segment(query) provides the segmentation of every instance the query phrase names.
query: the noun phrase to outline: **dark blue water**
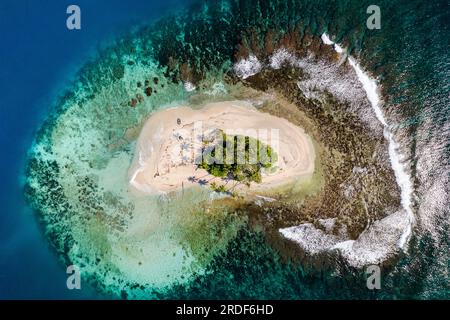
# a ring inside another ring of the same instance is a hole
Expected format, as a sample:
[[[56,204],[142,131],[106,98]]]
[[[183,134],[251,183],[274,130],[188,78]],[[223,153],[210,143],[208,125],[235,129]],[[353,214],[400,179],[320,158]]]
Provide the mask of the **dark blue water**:
[[[82,290],[69,291],[66,287],[66,275],[47,243],[33,214],[24,202],[21,181],[26,153],[32,142],[33,136],[44,118],[48,113],[54,100],[80,66],[97,48],[116,35],[129,30],[133,26],[150,22],[174,9],[182,6],[187,1],[177,0],[126,0],[77,0],[76,4],[81,7],[82,21],[82,30],[70,31],[66,28],[66,7],[74,2],[68,1],[1,0],[0,6],[0,144],[1,149],[0,166],[1,177],[0,192],[0,299],[11,298],[60,298],[67,299],[96,297],[94,292],[87,284],[82,284]]]

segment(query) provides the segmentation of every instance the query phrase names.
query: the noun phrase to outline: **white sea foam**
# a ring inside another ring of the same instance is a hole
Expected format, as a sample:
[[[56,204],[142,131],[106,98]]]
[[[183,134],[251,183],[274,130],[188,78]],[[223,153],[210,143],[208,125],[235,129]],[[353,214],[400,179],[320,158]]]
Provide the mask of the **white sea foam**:
[[[288,63],[292,65],[296,64],[297,60],[295,56],[290,53],[286,48],[281,48],[277,50],[276,50],[272,56],[270,58],[270,66],[271,68],[276,70],[280,69],[283,65],[283,64]]]
[[[321,37],[322,40],[324,44],[329,45],[334,45],[334,42],[330,39],[326,33],[323,33]]]
[[[385,137],[389,143],[389,153],[391,164],[395,174],[397,182],[401,190],[401,201],[403,209],[405,210],[407,214],[406,218],[408,223],[407,223],[404,231],[398,242],[399,248],[404,248],[412,232],[412,227],[415,222],[415,218],[412,208],[412,199],[414,190],[411,179],[403,164],[404,160],[399,152],[399,146],[394,137],[393,133],[391,132],[382,110],[382,102],[379,95],[377,82],[364,72],[354,58],[349,57],[349,63],[355,71],[367,94],[370,103],[379,121],[383,124]]]
[[[242,59],[234,65],[234,70],[238,77],[245,79],[256,74],[260,72],[263,66],[256,56],[252,55],[251,55],[246,59]]]
[[[191,92],[195,90],[196,90],[196,86],[190,82],[188,81],[184,83],[184,87],[187,92]]]
[[[298,57],[285,48],[278,48],[270,58],[268,67],[276,70],[287,64],[302,69],[305,74],[303,78],[298,80],[297,86],[308,99],[314,99],[319,100],[326,99],[326,92],[330,93],[338,100],[350,105],[351,109],[350,111],[356,113],[372,132],[382,135],[382,129],[375,117],[372,113],[368,113],[366,107],[367,96],[362,85],[354,75],[343,72],[339,64],[328,63],[322,60],[316,60],[310,56],[304,57]]]
[[[329,45],[333,45],[334,48],[337,53],[344,53],[345,51],[345,49],[336,43],[332,41],[326,33],[323,33],[321,37],[322,40],[324,44]]]
[[[266,67],[276,70],[280,69],[283,65],[289,65],[302,69],[306,76],[298,81],[297,86],[307,98],[321,100],[326,98],[325,92],[329,92],[337,99],[350,105],[351,111],[356,113],[372,132],[382,135],[382,129],[378,122],[373,114],[367,112],[366,105],[367,97],[362,85],[355,76],[342,71],[342,68],[338,65],[309,57],[298,57],[287,49],[282,47],[276,50],[269,59],[268,65],[265,65],[254,57],[250,56],[248,59],[242,60],[234,65],[234,70],[237,75],[244,79],[259,72]]]
[[[370,78],[362,69],[358,63],[351,57],[349,59],[349,63],[354,69],[366,92],[370,103],[378,119],[384,125],[384,134],[389,143],[389,154],[392,167],[396,177],[397,184],[399,185],[401,192],[401,201],[403,209],[406,210],[408,223],[398,243],[400,248],[404,248],[411,235],[412,227],[415,222],[415,217],[412,208],[412,201],[414,189],[412,183],[411,178],[407,172],[403,164],[405,161],[399,151],[399,146],[394,137],[394,135],[390,130],[381,108],[382,106],[382,102],[379,96],[377,84],[375,80]]]
[[[336,223],[336,218],[331,218],[327,219],[319,219],[318,222],[324,227],[326,232],[331,233]]]
[[[306,251],[311,254],[317,254],[324,251],[331,250],[341,239],[334,235],[326,233],[321,230],[316,228],[313,224],[309,223],[282,229],[278,230],[284,237],[297,243]]]
[[[337,236],[331,233],[333,226],[333,221],[318,221],[325,227],[325,231],[318,229],[312,224],[309,223],[278,230],[284,237],[297,243],[306,251],[311,254],[317,254],[326,251],[339,251],[342,256],[347,260],[349,264],[355,267],[361,267],[372,264],[379,264],[388,258],[392,253],[397,251],[398,247],[397,242],[403,233],[409,223],[404,210],[400,210],[387,216],[379,221],[375,221],[372,225],[361,233],[357,240],[348,240],[345,234]]]
[[[334,47],[335,51],[339,53],[344,53],[346,50],[342,47],[337,44],[335,44]]]
[[[392,253],[397,251],[398,247],[397,240],[403,234],[405,229],[409,223],[406,214],[404,210],[400,210],[380,220],[376,221],[368,228],[361,233],[357,240],[349,240],[337,243],[330,250],[336,249],[340,251],[341,253],[352,266],[358,267],[371,264],[379,264],[389,257]]]
[[[396,249],[392,246],[393,242],[398,248],[405,249],[412,232],[415,222],[415,218],[412,207],[413,187],[411,179],[404,166],[405,159],[400,153],[400,148],[389,126],[382,109],[383,102],[380,97],[377,82],[367,74],[353,57],[348,57],[348,62],[355,72],[357,77],[343,73],[338,66],[321,61],[312,60],[308,57],[300,59],[285,48],[279,48],[270,58],[269,67],[273,69],[280,69],[285,63],[302,69],[309,76],[298,81],[298,87],[307,98],[321,99],[324,91],[332,93],[338,100],[350,103],[352,110],[357,113],[373,132],[379,132],[380,127],[376,120],[381,124],[383,134],[388,143],[389,158],[398,184],[401,191],[401,202],[403,210],[393,213],[381,220],[376,222],[369,228],[364,231],[356,241],[349,241],[331,236],[315,228],[311,223],[278,230],[286,237],[297,242],[309,252],[314,253],[326,250],[339,250],[352,265],[359,266],[371,263],[377,263],[388,257]],[[251,56],[247,59],[243,59],[234,65],[234,70],[238,76],[244,79],[256,74],[261,71],[264,66],[255,56]],[[344,56],[347,50],[331,40],[327,34],[322,34],[321,39],[327,45],[332,45],[335,51]],[[374,115],[368,113],[364,103],[365,98],[369,100]],[[384,237],[379,237],[380,233],[384,233]],[[376,229],[377,235],[372,236]]]
[[[389,145],[389,156],[396,179],[401,191],[401,202],[403,210],[392,213],[380,220],[375,222],[361,234],[357,240],[342,240],[335,236],[317,229],[311,224],[305,224],[279,230],[282,235],[298,243],[307,251],[313,254],[328,250],[339,250],[351,265],[358,267],[382,262],[398,249],[405,249],[412,232],[415,222],[415,218],[412,207],[412,202],[414,190],[411,179],[403,164],[405,160],[400,153],[398,144],[389,126],[382,109],[383,102],[380,97],[376,80],[371,78],[360,66],[354,58],[348,57],[349,64],[354,70],[365,92],[376,117],[383,126],[384,135]],[[333,41],[324,33],[321,38],[325,44],[334,46],[335,51],[341,54],[347,51]],[[299,89],[307,92],[308,87],[299,83]],[[286,58],[286,54],[278,56]]]

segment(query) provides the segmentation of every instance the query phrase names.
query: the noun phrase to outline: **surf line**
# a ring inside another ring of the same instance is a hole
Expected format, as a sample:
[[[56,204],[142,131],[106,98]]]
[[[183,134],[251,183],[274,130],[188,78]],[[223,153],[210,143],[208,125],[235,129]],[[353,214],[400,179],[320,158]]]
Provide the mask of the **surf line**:
[[[405,249],[405,247],[411,237],[413,227],[416,222],[412,207],[413,207],[412,199],[414,190],[411,178],[402,164],[402,157],[398,151],[399,146],[395,139],[394,134],[390,131],[389,126],[383,113],[382,108],[383,103],[378,93],[377,81],[364,72],[362,68],[354,58],[349,55],[348,59],[350,66],[355,70],[356,74],[366,93],[368,99],[377,118],[383,126],[385,139],[388,141],[390,162],[396,178],[396,181],[401,191],[401,204],[407,215],[408,224],[398,241],[398,245],[401,249]],[[334,50],[341,55],[346,51],[343,47],[332,41],[326,33],[323,33],[321,37],[324,44],[333,46]]]

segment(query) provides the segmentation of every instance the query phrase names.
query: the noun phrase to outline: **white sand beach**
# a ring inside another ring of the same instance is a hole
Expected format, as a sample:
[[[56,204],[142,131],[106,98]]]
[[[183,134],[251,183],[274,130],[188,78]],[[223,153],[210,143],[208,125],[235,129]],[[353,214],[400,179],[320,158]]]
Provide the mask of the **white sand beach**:
[[[302,177],[314,174],[315,152],[311,138],[299,127],[282,118],[277,117],[259,111],[246,101],[226,101],[228,102],[211,103],[198,110],[183,106],[167,109],[153,114],[144,125],[137,142],[135,157],[129,171],[129,178],[130,184],[134,189],[147,194],[155,194],[168,193],[196,185],[208,185],[214,182],[219,185],[233,183],[211,175],[205,170],[198,168],[196,161],[201,154],[203,137],[209,133],[219,129],[229,134],[243,135],[255,138],[272,147],[278,156],[278,161],[270,173],[262,172],[262,183],[252,183],[250,187],[237,185],[236,190],[249,192],[266,190],[284,185]]]

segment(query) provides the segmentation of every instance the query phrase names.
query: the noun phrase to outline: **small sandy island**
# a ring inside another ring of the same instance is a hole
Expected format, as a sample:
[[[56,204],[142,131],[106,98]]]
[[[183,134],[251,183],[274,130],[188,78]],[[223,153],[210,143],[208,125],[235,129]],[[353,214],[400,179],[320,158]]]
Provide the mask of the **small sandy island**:
[[[193,186],[214,184],[232,186],[233,189],[245,192],[259,192],[284,185],[304,176],[310,176],[314,173],[315,154],[313,144],[309,136],[305,134],[303,129],[282,118],[277,117],[259,111],[249,103],[244,101],[229,101],[227,102],[211,103],[198,110],[183,106],[167,109],[153,114],[144,125],[137,142],[135,157],[129,171],[129,179],[131,187],[148,194],[155,194],[168,193]],[[240,185],[226,179],[212,176],[206,170],[198,168],[198,162],[204,149],[204,138],[220,130],[233,135],[242,135],[254,138],[271,147],[277,154],[277,161],[269,172],[262,171],[262,183],[252,182],[250,186]]]

